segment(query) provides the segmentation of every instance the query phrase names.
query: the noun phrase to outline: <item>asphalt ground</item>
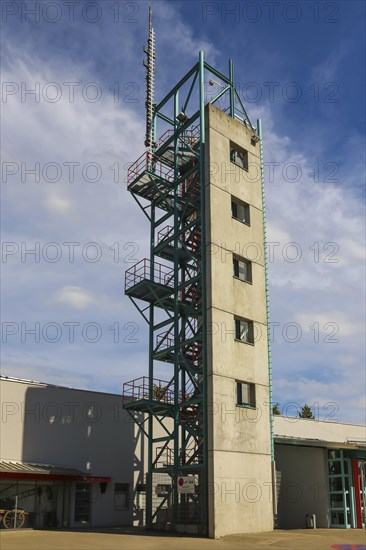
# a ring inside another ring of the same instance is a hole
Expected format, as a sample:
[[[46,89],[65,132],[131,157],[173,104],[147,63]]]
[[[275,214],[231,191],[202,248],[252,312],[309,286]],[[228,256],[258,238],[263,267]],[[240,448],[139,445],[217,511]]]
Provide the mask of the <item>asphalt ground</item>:
[[[64,531],[50,531],[22,530],[18,531],[0,530],[0,550],[129,550],[253,550],[257,549],[326,550],[366,550],[366,530],[346,530],[328,529],[306,530],[276,530],[268,533],[231,535],[217,540],[196,537],[174,536],[155,532],[151,533],[140,528],[105,528],[79,531],[72,530]]]

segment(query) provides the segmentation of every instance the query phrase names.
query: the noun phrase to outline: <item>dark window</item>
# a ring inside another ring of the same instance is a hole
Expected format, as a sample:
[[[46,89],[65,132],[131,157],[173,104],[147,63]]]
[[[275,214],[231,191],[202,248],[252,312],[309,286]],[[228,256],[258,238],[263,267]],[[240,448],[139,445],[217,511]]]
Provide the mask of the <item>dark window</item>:
[[[76,522],[80,522],[85,524],[89,522],[90,504],[90,484],[84,483],[76,483],[75,490],[75,497],[74,520]]]
[[[242,319],[235,319],[235,336],[236,340],[239,340],[246,343],[254,344],[254,330],[253,321]]]
[[[249,407],[255,407],[256,403],[255,402],[255,385],[251,383],[243,382],[236,382],[237,396],[237,405]]]
[[[172,489],[172,486],[168,484],[157,484],[155,491],[157,496],[160,497],[165,497],[169,495]]]
[[[234,256],[233,257],[233,275],[243,281],[252,283],[252,263],[248,260]]]
[[[127,483],[115,483],[114,486],[114,508],[117,509],[128,509],[129,507],[129,484]]]
[[[249,205],[246,203],[236,200],[232,199],[231,206],[232,204],[232,217],[245,224],[250,225],[250,212]]]
[[[248,171],[248,151],[240,147],[234,143],[230,141],[230,161],[232,162],[241,168],[247,171]]]

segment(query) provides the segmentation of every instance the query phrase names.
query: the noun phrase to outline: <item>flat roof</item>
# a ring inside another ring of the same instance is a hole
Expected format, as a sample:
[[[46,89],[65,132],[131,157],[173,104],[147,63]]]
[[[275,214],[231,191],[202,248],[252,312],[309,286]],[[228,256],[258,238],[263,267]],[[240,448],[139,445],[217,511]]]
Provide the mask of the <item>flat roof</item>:
[[[77,391],[89,392],[98,394],[115,396],[120,398],[122,394],[103,391],[92,389],[80,388],[43,382],[25,379],[15,377],[0,375],[0,381],[6,381],[13,382],[30,385],[46,387],[64,389],[72,390]]]
[[[353,424],[342,423],[336,420],[332,421],[319,419],[307,419],[292,417],[284,417],[280,415],[275,415],[273,425],[275,443],[313,446],[329,448],[337,447],[358,450],[366,450],[366,426]]]

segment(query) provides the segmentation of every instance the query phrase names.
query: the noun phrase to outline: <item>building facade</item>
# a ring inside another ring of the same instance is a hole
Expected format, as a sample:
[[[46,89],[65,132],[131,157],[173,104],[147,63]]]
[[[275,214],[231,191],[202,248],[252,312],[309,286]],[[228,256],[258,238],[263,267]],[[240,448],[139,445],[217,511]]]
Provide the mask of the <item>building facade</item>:
[[[366,471],[366,427],[334,422],[284,417],[278,416],[274,418],[278,505],[278,527],[285,529],[306,528],[306,516],[315,515],[316,526],[320,528],[364,528],[366,523],[366,495],[365,491]]]
[[[13,528],[15,518],[9,513],[5,519],[6,511],[18,508],[27,512],[18,522],[25,526],[37,528],[57,528],[97,526],[142,524],[143,518],[139,506],[143,499],[143,493],[136,495],[136,491],[143,488],[145,465],[144,442],[137,436],[135,424],[122,408],[121,396],[55,386],[33,382],[2,378],[0,384],[2,413],[0,443],[0,507],[3,511],[1,527]]]
[[[38,529],[146,525],[146,509],[147,437],[138,431],[135,424],[123,408],[121,396],[1,377],[0,382],[1,409],[0,444],[0,528],[31,527]],[[315,515],[316,527],[321,528],[365,528],[366,427],[339,423],[274,416],[274,425],[277,483],[275,503],[277,510],[277,527],[284,529],[304,529],[307,525],[307,516]],[[273,504],[271,485],[265,478],[261,486],[256,475],[249,476],[244,459],[234,474],[222,476],[224,483],[211,486],[212,495],[220,495],[221,514],[229,522],[224,512],[225,504],[244,518],[248,506],[268,514],[268,503]],[[169,516],[169,509],[165,498],[169,487],[169,475],[161,474],[154,486],[154,499]],[[227,407],[222,409],[213,408],[212,414],[234,419],[236,415]],[[248,417],[236,417],[237,423],[248,424]],[[21,512],[14,523],[14,507]],[[244,531],[244,524],[235,527],[239,533]]]

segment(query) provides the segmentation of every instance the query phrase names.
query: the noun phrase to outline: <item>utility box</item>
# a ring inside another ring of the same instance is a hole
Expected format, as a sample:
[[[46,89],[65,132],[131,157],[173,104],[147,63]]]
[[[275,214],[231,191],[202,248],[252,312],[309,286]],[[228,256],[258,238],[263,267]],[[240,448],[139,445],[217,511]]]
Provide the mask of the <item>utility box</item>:
[[[314,514],[306,514],[305,518],[306,522],[306,528],[309,529],[316,529],[316,515]]]

